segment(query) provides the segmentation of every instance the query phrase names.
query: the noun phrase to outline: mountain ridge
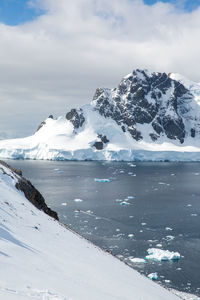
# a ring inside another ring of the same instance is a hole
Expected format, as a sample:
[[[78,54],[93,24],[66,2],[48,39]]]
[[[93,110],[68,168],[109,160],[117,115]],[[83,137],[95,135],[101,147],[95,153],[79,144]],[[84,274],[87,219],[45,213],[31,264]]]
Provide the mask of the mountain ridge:
[[[199,140],[200,134],[200,84],[192,82],[177,74],[169,73],[169,74],[136,69],[131,73],[124,77],[116,88],[112,89],[104,88],[97,88],[91,103],[68,111],[65,116],[54,119],[52,115],[41,123],[37,131],[33,136],[22,139],[0,141],[0,157],[7,158],[49,159],[104,160],[172,160],[175,152],[174,160],[190,160],[190,153],[192,153],[192,160],[199,160],[200,144]]]

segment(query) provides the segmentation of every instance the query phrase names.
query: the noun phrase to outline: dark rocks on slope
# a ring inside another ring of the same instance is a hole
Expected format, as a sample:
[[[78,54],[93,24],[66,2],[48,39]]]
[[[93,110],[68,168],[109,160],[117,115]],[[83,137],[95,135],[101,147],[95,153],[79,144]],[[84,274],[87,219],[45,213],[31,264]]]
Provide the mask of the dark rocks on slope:
[[[40,125],[38,127],[36,131],[36,132],[40,130],[46,123],[45,121],[42,121]],[[49,117],[47,117],[53,119],[53,115],[49,115]]]
[[[105,143],[105,144],[109,142],[109,141],[105,135],[99,134],[98,133],[98,138],[101,139],[102,142]]]
[[[66,119],[70,121],[73,125],[75,129],[77,129],[82,126],[85,121],[85,120],[82,109],[71,109],[71,111],[66,114]]]
[[[59,220],[56,212],[52,210],[46,205],[45,200],[38,190],[31,184],[31,182],[23,177],[22,176],[22,171],[18,169],[13,168],[4,162],[0,160],[0,164],[8,168],[19,176],[18,182],[16,183],[16,187],[17,189],[22,191],[27,199],[36,207],[39,209],[44,211],[45,213],[54,218],[57,220]]]
[[[102,141],[98,141],[94,143],[93,146],[98,150],[102,150],[103,148],[103,142]]]
[[[105,135],[99,134],[98,133],[98,138],[99,140],[94,143],[93,146],[94,147],[98,150],[103,150],[104,146],[105,143],[106,145],[109,141]]]

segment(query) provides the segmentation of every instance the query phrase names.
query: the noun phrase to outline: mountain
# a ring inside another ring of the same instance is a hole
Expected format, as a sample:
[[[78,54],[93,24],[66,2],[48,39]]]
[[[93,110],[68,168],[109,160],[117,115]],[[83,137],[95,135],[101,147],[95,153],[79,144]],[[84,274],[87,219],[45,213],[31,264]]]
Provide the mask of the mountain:
[[[0,256],[0,277],[1,279],[0,290],[1,299],[12,300],[44,299],[49,300],[103,300],[121,299],[128,300],[137,299],[160,300],[178,300],[179,298],[165,289],[146,278],[111,255],[105,252],[79,236],[42,211],[45,205],[42,199],[38,202],[37,192],[29,182],[21,176],[20,172],[11,168],[3,162],[0,162],[0,239],[1,243]],[[31,204],[32,199],[43,206],[40,210]],[[23,192],[20,188],[22,181],[26,186]],[[27,199],[27,192],[30,188],[33,192]],[[191,295],[183,295],[183,299],[191,299]],[[182,296],[181,292],[177,294]]]
[[[64,116],[54,119],[52,115],[41,123],[36,133],[32,136],[22,139],[0,141],[0,156],[6,158],[72,160],[148,160],[157,161],[172,160],[200,160],[200,84],[192,82],[177,74],[152,72],[145,70],[136,70],[123,78],[117,88],[112,89],[102,88],[97,89],[91,103],[80,108],[73,109]]]

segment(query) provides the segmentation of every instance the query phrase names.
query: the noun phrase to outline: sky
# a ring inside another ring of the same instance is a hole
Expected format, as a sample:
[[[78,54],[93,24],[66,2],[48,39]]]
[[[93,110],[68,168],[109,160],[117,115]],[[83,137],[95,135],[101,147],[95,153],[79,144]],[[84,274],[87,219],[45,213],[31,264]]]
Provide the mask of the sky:
[[[72,1],[60,0],[0,0],[0,138],[23,137],[34,133],[41,121],[52,114],[56,117],[64,115],[72,108],[80,106],[91,101],[97,87],[105,87],[112,88],[118,85],[122,77],[138,68],[144,68],[153,71],[180,73],[194,81],[200,82],[199,54],[200,50],[200,0],[168,0],[163,1],[149,0],[76,0]]]

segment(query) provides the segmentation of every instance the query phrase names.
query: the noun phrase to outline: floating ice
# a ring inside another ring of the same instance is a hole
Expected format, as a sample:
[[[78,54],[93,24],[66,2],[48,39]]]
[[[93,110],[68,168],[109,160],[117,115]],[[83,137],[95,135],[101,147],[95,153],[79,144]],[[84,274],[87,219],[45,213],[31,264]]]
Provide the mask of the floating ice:
[[[123,200],[121,199],[115,199],[116,202],[121,202]]]
[[[168,250],[163,250],[155,248],[149,248],[147,251],[149,255],[148,254],[145,258],[147,259],[161,261],[178,260],[179,260],[181,256],[180,255],[178,252],[171,252]]]
[[[168,241],[172,241],[171,240],[175,239],[175,237],[171,235],[167,235],[169,236],[166,236],[166,240]]]
[[[75,202],[82,202],[84,200],[80,199],[74,199]]]
[[[120,203],[120,205],[125,206],[131,204],[125,201],[124,201]]]
[[[169,227],[166,227],[165,230],[170,231],[174,230],[173,229]]]
[[[136,198],[133,196],[128,196],[127,198],[128,200]]]
[[[111,180],[109,179],[101,179],[95,178],[94,181],[97,182],[101,182],[106,183],[107,182],[111,182]]]
[[[128,236],[129,238],[134,237],[134,234],[128,234]]]
[[[166,279],[165,281],[164,279],[165,283],[170,283],[171,281]]]
[[[60,205],[65,206],[67,206],[67,204],[68,203],[64,202]]]
[[[142,226],[146,226],[146,223],[141,223]]]
[[[152,279],[153,280],[158,280],[158,274],[156,273],[150,273],[149,275],[148,273],[148,278]]]
[[[134,263],[146,263],[145,259],[139,258],[131,258],[130,256],[129,260]]]

